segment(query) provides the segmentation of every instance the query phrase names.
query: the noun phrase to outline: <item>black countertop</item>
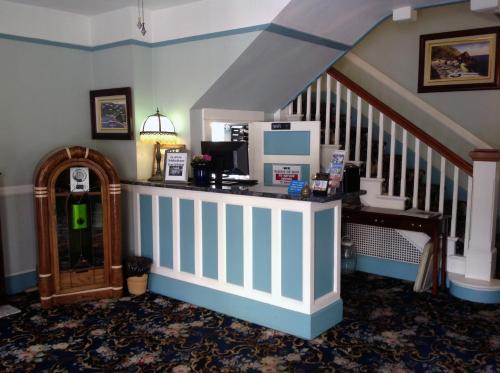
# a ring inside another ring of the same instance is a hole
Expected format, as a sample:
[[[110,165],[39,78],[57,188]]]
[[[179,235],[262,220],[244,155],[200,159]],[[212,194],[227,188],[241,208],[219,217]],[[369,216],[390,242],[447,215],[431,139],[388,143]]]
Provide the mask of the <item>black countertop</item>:
[[[255,185],[257,186],[234,185],[228,186],[224,185],[220,188],[217,188],[213,185],[206,187],[201,187],[190,183],[158,182],[152,182],[145,180],[125,180],[120,183],[124,184],[155,187],[194,191],[239,195],[292,200],[309,202],[324,203],[337,200],[356,199],[361,194],[367,193],[364,191],[353,193],[337,193],[326,196],[317,196],[303,197],[299,195],[288,195],[286,187],[270,187]]]

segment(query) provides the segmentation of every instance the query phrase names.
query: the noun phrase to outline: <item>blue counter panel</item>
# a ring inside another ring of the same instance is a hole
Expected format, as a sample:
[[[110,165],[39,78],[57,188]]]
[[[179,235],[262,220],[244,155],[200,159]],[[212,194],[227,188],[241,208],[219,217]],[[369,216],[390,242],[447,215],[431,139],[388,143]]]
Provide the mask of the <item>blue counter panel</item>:
[[[303,297],[302,278],[303,280],[302,265],[303,238],[302,234],[303,230],[302,226],[303,222],[302,212],[282,211],[281,218],[281,237],[282,245],[281,249],[282,263],[281,274],[282,292],[282,296],[292,298],[301,301]]]
[[[140,235],[141,251],[141,255],[153,259],[153,236],[152,231],[153,227],[152,220],[152,196],[148,195],[140,194],[139,198],[140,208],[140,228],[141,226]]]
[[[308,164],[279,164],[265,163],[264,166],[264,185],[267,186],[272,186],[273,184],[273,165],[288,166],[301,166],[301,179],[306,181],[309,182],[310,178],[310,165]]]
[[[149,283],[149,287],[152,292],[171,297],[219,312],[268,327],[306,339],[311,339],[340,322],[343,316],[343,304],[341,299],[313,314],[309,315],[275,306],[250,299],[177,280],[152,273]]]
[[[243,207],[241,206],[228,204],[226,207],[226,276],[227,282],[234,284],[243,286],[243,275],[244,271],[243,266]]]
[[[180,227],[180,267],[181,271],[195,274],[195,251],[194,244],[195,246],[194,238],[195,234],[194,229],[194,200],[180,199],[180,219],[179,223]]]
[[[218,279],[218,235],[217,204],[212,202],[202,202],[202,254],[203,270],[202,272],[204,277],[208,277],[214,279]]]
[[[264,131],[264,155],[310,155],[310,131]]]
[[[172,198],[168,197],[159,197],[159,222],[160,230],[159,228],[160,240],[160,266],[166,267],[172,269],[173,267],[173,231]]]
[[[252,210],[252,224],[253,230],[252,234],[253,240],[253,288],[259,290],[270,293],[271,291],[271,230],[272,226],[271,219],[271,209],[254,207]]]
[[[333,261],[334,239],[334,208],[321,211],[315,212],[314,239],[315,244],[314,247],[314,297],[317,299],[333,290],[334,263]]]

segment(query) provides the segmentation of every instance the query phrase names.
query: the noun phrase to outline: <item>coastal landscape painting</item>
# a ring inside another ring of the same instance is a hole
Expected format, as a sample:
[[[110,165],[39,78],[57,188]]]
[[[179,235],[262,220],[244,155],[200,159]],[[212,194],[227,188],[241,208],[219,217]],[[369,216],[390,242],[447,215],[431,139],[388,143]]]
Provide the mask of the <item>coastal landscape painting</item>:
[[[436,34],[422,35],[420,41],[419,92],[427,92],[480,89],[499,89],[499,40],[500,28],[490,28],[459,31]]]

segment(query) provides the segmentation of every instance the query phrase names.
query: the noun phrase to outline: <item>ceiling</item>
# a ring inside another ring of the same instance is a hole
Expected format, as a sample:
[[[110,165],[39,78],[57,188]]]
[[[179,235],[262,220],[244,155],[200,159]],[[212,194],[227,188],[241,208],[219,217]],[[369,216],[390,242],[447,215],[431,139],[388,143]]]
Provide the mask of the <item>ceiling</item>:
[[[78,14],[87,16],[91,16],[127,7],[137,7],[138,0],[6,0],[10,2],[49,8]],[[172,7],[200,1],[203,0],[144,0],[144,8],[154,10]]]

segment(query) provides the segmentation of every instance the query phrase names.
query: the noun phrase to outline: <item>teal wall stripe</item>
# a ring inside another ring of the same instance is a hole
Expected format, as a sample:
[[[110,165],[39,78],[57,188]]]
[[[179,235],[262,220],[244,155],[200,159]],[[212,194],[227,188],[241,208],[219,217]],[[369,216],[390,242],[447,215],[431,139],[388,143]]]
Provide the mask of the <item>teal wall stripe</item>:
[[[180,219],[179,223],[180,227],[180,267],[181,271],[195,274],[195,261],[194,238],[195,233],[194,230],[194,200],[180,199]]]
[[[185,43],[235,35],[253,32],[262,31],[268,28],[270,24],[261,24],[259,25],[245,27],[217,32],[208,33],[199,35],[152,43],[142,41],[133,39],[127,39],[116,42],[104,44],[96,46],[90,46],[52,41],[44,39],[20,36],[0,33],[0,39],[32,43],[36,44],[60,47],[92,52],[104,50],[124,46],[139,46],[149,48],[155,48]]]
[[[222,37],[260,31],[266,31],[292,38],[323,46],[339,50],[347,51],[351,46],[332,40],[279,25],[270,23],[251,26],[222,31],[203,34],[152,43],[133,39],[127,39],[116,42],[104,44],[96,46],[87,46],[78,44],[59,42],[44,39],[0,33],[0,39],[18,41],[80,50],[91,52],[123,46],[135,45],[150,48],[154,48],[184,43],[193,42]]]
[[[152,231],[153,227],[152,222],[152,196],[148,195],[140,194],[140,229],[141,255],[153,259],[153,236]]]
[[[317,299],[333,290],[334,266],[333,260],[334,240],[334,208],[315,212],[314,217],[314,239],[315,243],[314,248],[314,297]]]
[[[6,293],[10,295],[20,293],[25,290],[37,286],[37,271],[32,271],[20,274],[8,276],[5,277],[5,281]]]
[[[176,39],[157,42],[151,44],[152,47],[159,47],[177,44],[198,41],[215,38],[235,35],[259,31],[262,31],[268,28],[270,24],[261,24],[259,25],[239,28],[235,29],[216,32],[198,35],[180,38]]]
[[[303,216],[301,212],[286,211],[282,211],[281,216],[281,246],[282,266],[281,271],[282,295],[291,298],[301,301],[303,297],[302,279],[303,279],[302,261],[303,223]]]
[[[280,25],[271,23],[266,30],[267,31],[271,32],[288,37],[308,42],[314,44],[323,46],[334,49],[345,51],[350,50],[351,46],[343,43],[326,38],[307,33]]]
[[[172,198],[168,197],[159,197],[159,218],[160,250],[160,266],[167,267],[173,269],[173,219]]]
[[[212,202],[202,202],[202,248],[203,276],[218,280],[218,223],[217,204]]]
[[[310,156],[310,131],[264,131],[264,155],[299,155]]]
[[[238,285],[243,285],[243,270],[244,272],[243,263],[243,207],[241,206],[228,204],[226,207],[226,272],[227,282]]]
[[[309,315],[271,305],[254,300],[196,285],[152,273],[149,282],[149,288],[152,292],[171,297],[219,312],[228,315],[252,322],[306,339],[312,339],[342,320],[343,303],[341,299],[313,314]]]
[[[76,44],[52,41],[49,40],[30,37],[26,37],[22,36],[0,33],[0,39],[24,42],[41,45],[52,46],[66,48],[79,50],[86,51],[93,51],[94,47],[87,46]]]
[[[265,163],[264,166],[264,185],[267,186],[272,186],[273,175],[272,170],[273,165],[297,166],[301,166],[301,172],[302,180],[309,182],[310,178],[310,165],[308,164],[282,164],[274,163],[276,164],[269,163]]]
[[[418,270],[418,265],[416,264],[407,263],[386,259],[363,255],[357,255],[357,261],[356,268],[360,271],[404,280],[415,281]]]
[[[253,288],[259,290],[270,293],[271,291],[271,241],[271,230],[272,226],[271,219],[271,209],[254,207],[252,210],[252,232],[253,248],[252,252],[253,258]]]

